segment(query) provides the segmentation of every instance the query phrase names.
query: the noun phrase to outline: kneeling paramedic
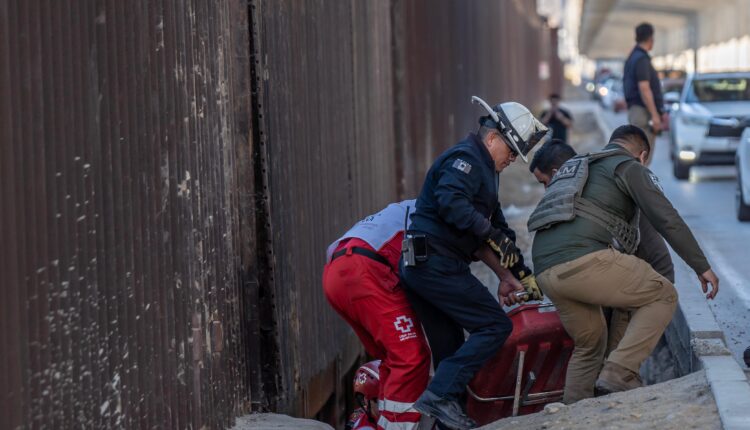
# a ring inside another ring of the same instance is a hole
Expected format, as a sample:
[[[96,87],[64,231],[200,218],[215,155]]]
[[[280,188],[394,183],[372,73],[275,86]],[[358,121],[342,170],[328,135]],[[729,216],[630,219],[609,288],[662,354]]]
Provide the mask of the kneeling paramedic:
[[[383,210],[360,221],[328,247],[323,277],[324,292],[331,305],[354,330],[362,342],[368,354],[383,361],[379,367],[379,416],[377,423],[379,429],[415,429],[420,419],[420,414],[413,408],[413,404],[426,387],[429,378],[430,352],[419,321],[402,290],[398,274],[398,266],[407,211],[414,209],[414,199],[391,204]]]
[[[501,280],[498,295],[503,304],[513,304],[522,300],[514,293],[523,293],[525,288],[537,301],[542,298],[531,271],[524,265],[522,257],[515,245],[515,233],[508,227],[498,200],[498,174],[519,156],[525,158],[530,148],[546,135],[548,130],[522,105],[512,102],[500,104],[492,108],[480,99],[475,97],[488,113],[480,119],[479,133],[470,135],[441,155],[430,168],[421,191],[403,249],[401,273],[409,299],[423,324],[432,349],[435,374],[428,388],[415,404],[417,410],[438,420],[445,426],[455,429],[473,428],[476,424],[464,413],[459,401],[467,384],[479,368],[500,349],[512,330],[512,324],[500,305],[481,282],[471,274],[468,263],[478,258],[492,268]],[[464,340],[464,329],[470,333],[468,339]]]
[[[626,124],[616,129],[603,151],[573,158],[562,165],[552,178],[543,198],[529,218],[529,231],[536,231],[532,252],[539,285],[557,307],[563,324],[576,345],[568,365],[563,402],[569,403],[592,396],[595,388],[601,393],[623,391],[642,386],[638,369],[652,351],[672,317],[677,301],[677,294],[671,281],[659,274],[646,262],[632,255],[639,243],[639,214],[644,215],[676,252],[697,274],[708,300],[716,296],[719,282],[690,230],[664,194],[658,179],[643,163],[647,158],[650,149],[646,135],[640,128]],[[607,345],[606,327],[601,306],[630,309],[632,317],[622,338],[601,369]],[[710,293],[707,288],[709,282],[712,286]]]

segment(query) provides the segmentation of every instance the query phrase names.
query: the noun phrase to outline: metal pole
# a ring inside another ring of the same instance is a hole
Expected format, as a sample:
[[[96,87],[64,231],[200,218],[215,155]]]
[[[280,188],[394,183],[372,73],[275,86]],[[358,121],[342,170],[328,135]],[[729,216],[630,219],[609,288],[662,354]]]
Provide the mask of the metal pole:
[[[698,74],[698,56],[699,34],[699,27],[698,15],[695,11],[688,17],[688,27],[690,48],[693,52],[693,64],[694,68],[693,72]]]
[[[512,416],[517,416],[520,402],[521,386],[523,372],[523,368],[525,356],[525,350],[520,351],[518,369],[516,383],[515,388],[514,401],[513,405]]]

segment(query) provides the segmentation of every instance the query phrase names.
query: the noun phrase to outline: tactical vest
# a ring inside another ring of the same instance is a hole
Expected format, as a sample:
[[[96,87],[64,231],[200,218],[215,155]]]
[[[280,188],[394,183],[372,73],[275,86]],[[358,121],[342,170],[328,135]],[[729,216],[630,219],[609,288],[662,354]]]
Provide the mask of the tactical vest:
[[[614,149],[574,157],[570,159],[561,166],[553,177],[542,199],[530,216],[527,226],[530,232],[549,228],[558,223],[571,221],[577,216],[587,219],[606,229],[612,235],[612,244],[615,249],[628,254],[634,253],[640,241],[639,224],[639,210],[635,214],[631,220],[626,220],[582,197],[583,191],[589,176],[589,164],[600,159],[623,154],[622,150]]]

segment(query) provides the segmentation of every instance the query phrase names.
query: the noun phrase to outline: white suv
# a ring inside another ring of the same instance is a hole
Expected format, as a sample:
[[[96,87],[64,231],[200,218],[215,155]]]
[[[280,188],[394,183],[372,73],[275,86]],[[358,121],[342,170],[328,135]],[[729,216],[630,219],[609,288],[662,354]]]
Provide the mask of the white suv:
[[[739,221],[750,221],[750,127],[744,130],[740,140],[740,145],[737,151],[736,159],[737,175],[736,210],[736,214]]]
[[[750,73],[711,73],[696,75],[689,77],[684,87],[678,104],[673,108],[670,120],[671,131],[670,140],[674,176],[678,179],[688,179],[691,166],[697,165],[731,165],[735,163],[735,156],[741,135],[750,116]]]

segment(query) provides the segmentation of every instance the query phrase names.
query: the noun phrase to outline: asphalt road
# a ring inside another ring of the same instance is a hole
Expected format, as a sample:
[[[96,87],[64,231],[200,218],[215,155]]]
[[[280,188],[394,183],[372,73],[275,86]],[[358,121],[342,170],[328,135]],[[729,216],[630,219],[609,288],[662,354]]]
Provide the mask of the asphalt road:
[[[711,309],[725,335],[727,346],[744,369],[743,352],[750,344],[750,246],[750,223],[737,222],[734,203],[736,184],[735,167],[729,166],[692,168],[690,181],[679,181],[674,178],[668,151],[668,137],[664,135],[658,138],[656,152],[651,168],[660,179],[667,196],[691,228],[714,270],[720,278],[720,290],[717,298],[709,303]],[[615,114],[611,112],[603,112],[603,117],[608,126],[613,128],[627,122],[625,114]],[[700,282],[693,276],[695,288],[700,289]],[[676,270],[686,270],[684,265],[676,265]]]

